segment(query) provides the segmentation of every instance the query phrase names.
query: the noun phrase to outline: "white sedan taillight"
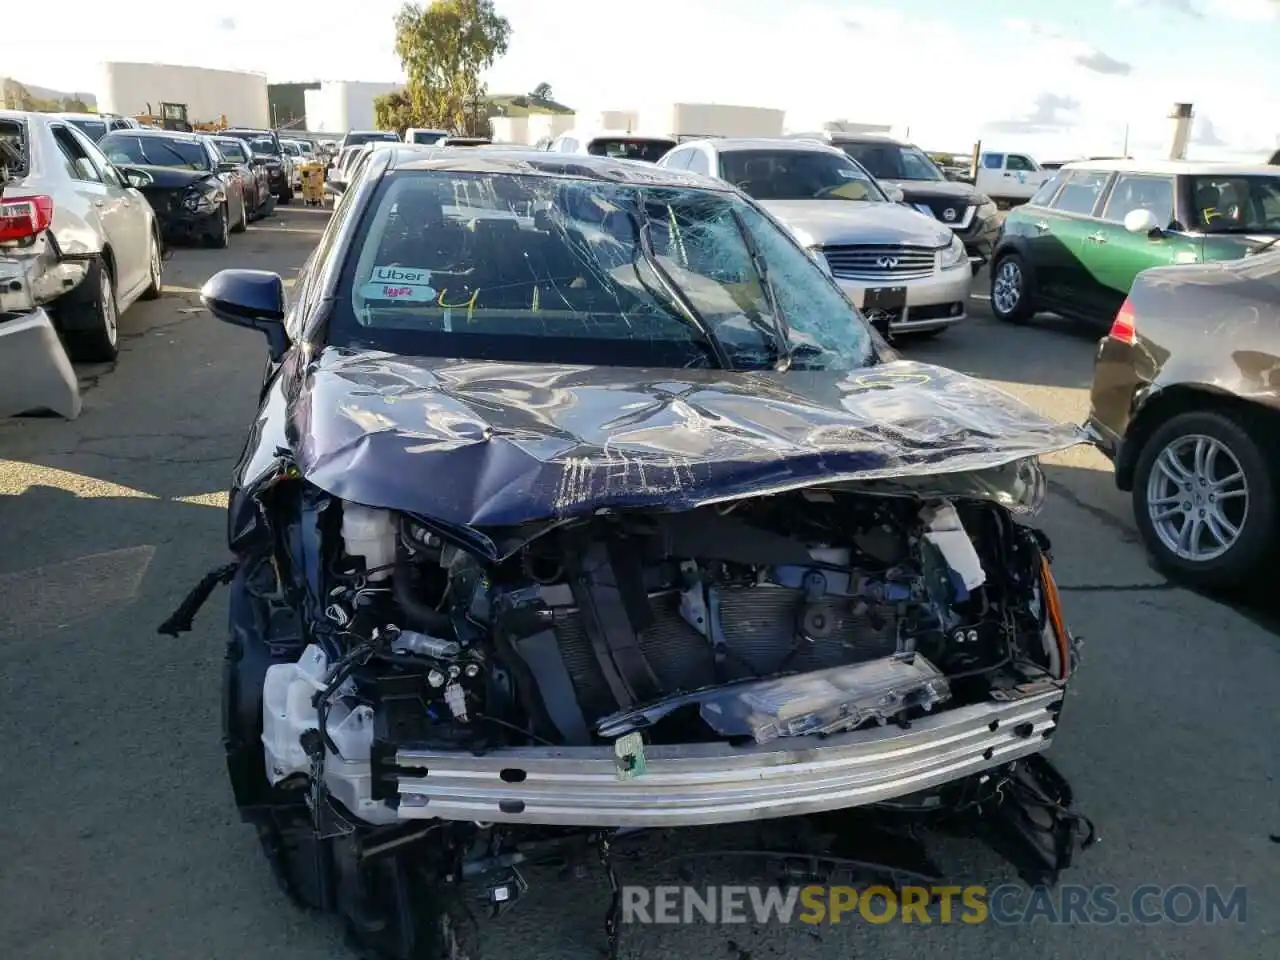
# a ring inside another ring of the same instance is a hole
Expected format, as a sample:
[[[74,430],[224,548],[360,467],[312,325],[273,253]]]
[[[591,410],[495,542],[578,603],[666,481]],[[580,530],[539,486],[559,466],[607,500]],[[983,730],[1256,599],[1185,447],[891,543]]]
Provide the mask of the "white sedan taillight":
[[[54,205],[52,197],[44,195],[0,197],[0,244],[20,242],[34,238],[49,228],[52,222]]]

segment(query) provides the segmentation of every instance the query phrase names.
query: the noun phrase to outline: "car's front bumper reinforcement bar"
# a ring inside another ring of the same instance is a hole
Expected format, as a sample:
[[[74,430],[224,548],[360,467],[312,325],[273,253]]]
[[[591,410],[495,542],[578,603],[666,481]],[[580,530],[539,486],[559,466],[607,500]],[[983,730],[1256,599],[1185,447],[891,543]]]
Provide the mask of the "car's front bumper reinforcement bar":
[[[399,819],[434,819],[589,827],[676,827],[785,817],[874,803],[939,786],[1046,749],[1051,742],[1065,693],[1056,687],[1015,700],[958,707],[912,722],[909,728],[889,726],[825,737],[789,738],[739,747],[720,743],[646,747],[642,774],[620,780],[615,752],[609,747],[537,747],[504,749],[478,756],[460,752],[408,749],[395,751]]]

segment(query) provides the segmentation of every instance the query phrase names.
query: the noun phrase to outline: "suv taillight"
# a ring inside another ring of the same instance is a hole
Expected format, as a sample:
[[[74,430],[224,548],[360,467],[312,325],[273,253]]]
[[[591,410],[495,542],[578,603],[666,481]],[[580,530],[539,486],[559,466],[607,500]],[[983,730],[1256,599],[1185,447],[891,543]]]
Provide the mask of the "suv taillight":
[[[18,242],[34,238],[49,228],[52,221],[54,205],[52,197],[45,195],[0,197],[0,243]]]
[[[1134,344],[1136,340],[1136,333],[1135,316],[1130,299],[1126,298],[1116,315],[1108,335],[1109,338],[1128,345]]]

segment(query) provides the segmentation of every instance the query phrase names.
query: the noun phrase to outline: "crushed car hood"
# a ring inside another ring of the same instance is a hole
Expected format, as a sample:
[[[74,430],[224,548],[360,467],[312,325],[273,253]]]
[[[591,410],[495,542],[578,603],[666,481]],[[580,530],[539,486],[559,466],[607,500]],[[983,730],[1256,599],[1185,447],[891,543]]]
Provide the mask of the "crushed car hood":
[[[279,377],[258,425],[258,451],[243,465],[261,478],[264,459],[286,453],[306,480],[342,499],[412,513],[455,526],[503,526],[588,515],[602,509],[643,507],[682,510],[720,501],[845,481],[918,478],[998,467],[1086,442],[1079,428],[1045,419],[1019,400],[979,380],[927,364],[899,361],[850,372],[681,370],[453,361],[328,348],[295,378]],[[268,447],[281,425],[289,450]]]
[[[940,248],[951,243],[952,231],[911,207],[891,203],[842,200],[772,200],[759,203],[786,226],[803,245],[876,244],[905,244]]]

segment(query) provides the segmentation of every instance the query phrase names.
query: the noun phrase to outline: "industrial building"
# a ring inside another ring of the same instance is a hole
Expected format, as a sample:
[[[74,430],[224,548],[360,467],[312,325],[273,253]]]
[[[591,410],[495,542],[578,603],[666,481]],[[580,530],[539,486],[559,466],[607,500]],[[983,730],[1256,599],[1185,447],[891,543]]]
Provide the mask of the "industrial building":
[[[288,126],[305,123],[306,106],[305,91],[320,89],[321,84],[318,80],[309,82],[289,82],[268,84],[267,90],[270,112],[274,127]]]
[[[306,128],[309,132],[342,135],[350,130],[375,129],[374,100],[379,96],[399,90],[404,84],[388,82],[321,81],[315,89],[304,90]]]
[[[212,122],[225,115],[231,125],[261,128],[271,126],[265,74],[153,63],[107,62],[100,65],[100,78],[95,93],[100,111],[130,116],[146,113],[159,114],[161,102],[185,104],[190,122]]]

